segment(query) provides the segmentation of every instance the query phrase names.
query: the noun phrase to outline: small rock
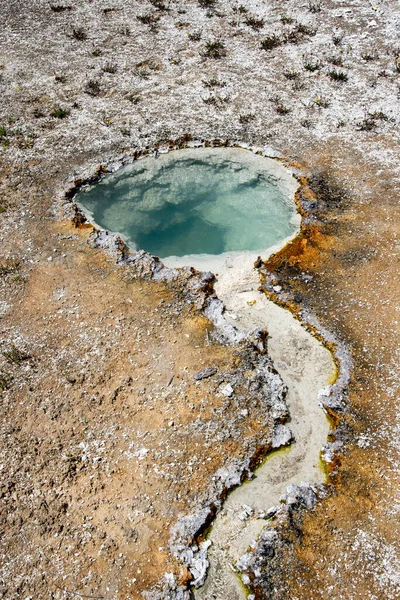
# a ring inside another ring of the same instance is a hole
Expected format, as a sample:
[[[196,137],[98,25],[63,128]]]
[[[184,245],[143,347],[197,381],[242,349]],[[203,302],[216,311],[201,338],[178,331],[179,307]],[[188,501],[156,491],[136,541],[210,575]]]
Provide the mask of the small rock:
[[[231,397],[234,391],[231,385],[229,384],[228,384],[225,386],[220,390],[222,394],[226,396],[227,397]]]
[[[251,506],[244,504],[242,506],[243,510],[244,511],[239,514],[239,519],[243,521],[244,521],[250,518],[253,514],[253,509]]]
[[[211,377],[212,376],[217,372],[217,368],[215,367],[209,367],[195,373],[194,375],[194,379],[196,380],[200,380]]]

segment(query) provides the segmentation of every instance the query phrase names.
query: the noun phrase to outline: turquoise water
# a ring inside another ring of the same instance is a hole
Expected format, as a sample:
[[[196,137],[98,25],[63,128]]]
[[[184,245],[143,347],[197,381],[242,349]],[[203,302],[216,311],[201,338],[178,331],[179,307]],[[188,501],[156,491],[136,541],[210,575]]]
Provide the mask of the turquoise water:
[[[266,160],[243,150],[215,150],[198,149],[161,154],[158,158],[146,157],[106,177],[100,182],[84,189],[78,194],[77,201],[98,225],[111,232],[118,232],[133,250],[140,248],[162,258],[195,254],[207,254],[218,255],[226,252],[264,249],[270,247],[293,233],[296,227],[293,223],[294,206],[292,201],[278,184],[278,180],[266,167]]]

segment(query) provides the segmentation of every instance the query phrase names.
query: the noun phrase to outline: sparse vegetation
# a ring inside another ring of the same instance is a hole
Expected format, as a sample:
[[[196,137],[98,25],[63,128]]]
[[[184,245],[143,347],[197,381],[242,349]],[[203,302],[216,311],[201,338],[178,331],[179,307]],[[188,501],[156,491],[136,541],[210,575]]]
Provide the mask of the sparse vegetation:
[[[216,0],[198,0],[199,6],[205,9],[211,9],[215,8],[216,2]]]
[[[377,53],[375,52],[367,52],[361,55],[361,56],[363,60],[367,62],[371,62],[377,60],[379,57]]]
[[[165,12],[169,11],[169,7],[163,2],[159,0],[149,0],[152,5],[158,10],[162,12]]]
[[[11,374],[3,372],[0,372],[0,392],[9,389],[10,386],[12,382],[13,378]]]
[[[268,35],[261,43],[261,48],[266,51],[269,51],[274,49],[278,47],[283,43],[281,38],[277,35],[274,32],[272,35]]]
[[[238,13],[245,14],[249,11],[248,10],[244,5],[240,5],[237,7],[233,7],[232,10],[234,13]]]
[[[275,105],[275,110],[277,113],[278,114],[282,116],[287,115],[290,111],[291,109],[281,103],[279,103]]]
[[[101,49],[97,48],[95,48],[92,52],[92,56],[94,57],[98,57],[102,55],[102,53]]]
[[[301,91],[301,90],[305,89],[306,86],[304,82],[298,79],[295,79],[293,83],[292,89],[295,91]]]
[[[320,69],[322,66],[321,62],[318,60],[313,60],[312,58],[308,58],[304,63],[304,69],[310,72],[314,72]]]
[[[327,98],[321,97],[316,97],[314,101],[315,105],[321,108],[327,108],[330,106],[330,102]]]
[[[288,15],[283,15],[282,17],[281,15],[281,20],[282,24],[287,25],[289,25],[293,23],[294,21],[294,19]]]
[[[71,112],[69,108],[65,108],[58,106],[59,107],[55,107],[51,113],[51,116],[55,118],[62,119],[63,119],[69,116]]]
[[[226,50],[224,45],[223,42],[219,41],[216,41],[212,42],[206,42],[206,46],[204,54],[204,56],[210,58],[219,59],[226,55]]]
[[[23,362],[28,360],[32,357],[25,352],[19,349],[12,343],[8,350],[2,350],[2,354],[6,360],[10,363],[14,364],[19,365]]]
[[[318,0],[309,0],[308,4],[308,8],[311,13],[317,13],[321,11],[321,2]]]
[[[259,30],[263,28],[264,24],[265,23],[263,18],[257,18],[252,16],[248,16],[245,20],[245,24],[249,26],[253,29],[255,30]]]
[[[89,80],[84,90],[86,94],[93,96],[93,97],[98,96],[99,96],[101,92],[101,88],[99,80],[95,80],[91,79],[93,80]]]
[[[12,259],[7,261],[3,264],[0,264],[0,277],[8,275],[17,273],[20,266],[20,261],[17,259]]]
[[[199,31],[195,31],[197,32],[192,32],[188,34],[188,38],[192,41],[200,41],[201,39],[201,32]]]
[[[256,115],[253,113],[250,113],[246,114],[241,114],[239,117],[239,123],[243,125],[243,124],[247,124],[254,120]]]
[[[203,98],[203,100],[204,104],[213,105],[216,107],[221,107],[229,102],[229,97],[225,96],[226,97],[223,97],[218,94]]]
[[[343,58],[340,56],[332,56],[327,59],[329,63],[334,65],[335,66],[341,67],[344,65]]]
[[[131,102],[136,105],[137,104],[141,101],[142,98],[141,97],[137,92],[135,92],[127,94],[126,98]]]
[[[212,78],[208,80],[203,80],[203,83],[206,88],[208,88],[212,89],[218,87],[223,87],[227,84],[224,82],[223,82],[216,78]]]
[[[388,121],[389,117],[382,111],[376,111],[372,112],[368,112],[362,120],[358,124],[358,129],[361,131],[371,131],[375,130],[379,121]]]
[[[289,80],[295,80],[299,78],[299,73],[293,70],[288,70],[283,73],[284,77]]]
[[[341,82],[347,82],[348,80],[348,75],[343,71],[332,70],[328,72],[329,77],[334,81]]]
[[[74,8],[73,7],[69,5],[65,6],[66,5],[50,5],[51,10],[56,13],[60,13],[68,11],[70,11]]]
[[[343,36],[339,34],[335,34],[332,36],[332,40],[335,46],[339,46],[341,43],[343,39]]]
[[[76,40],[81,41],[82,41],[86,40],[88,36],[87,35],[86,31],[82,27],[78,27],[80,28],[73,29],[73,36]]]
[[[300,121],[300,125],[305,128],[308,129],[310,129],[312,126],[313,125],[311,120],[310,120],[306,118]]]
[[[44,111],[39,107],[35,107],[32,112],[32,116],[36,119],[43,118],[45,115]]]
[[[157,24],[159,20],[160,16],[155,14],[148,13],[148,14],[139,15],[138,14],[136,18],[142,23],[146,25],[148,25],[152,28],[154,28]]]
[[[274,33],[266,37],[261,43],[261,48],[267,51],[269,51],[281,45],[286,44],[296,44],[300,42],[305,36],[313,36],[316,32],[311,28],[303,24],[297,23],[294,28],[280,36]]]
[[[56,74],[55,72],[54,77],[55,81],[58,83],[66,83],[67,79],[67,77],[63,74]]]
[[[108,74],[113,74],[117,73],[117,65],[113,63],[106,63],[102,68],[103,72],[110,73]]]

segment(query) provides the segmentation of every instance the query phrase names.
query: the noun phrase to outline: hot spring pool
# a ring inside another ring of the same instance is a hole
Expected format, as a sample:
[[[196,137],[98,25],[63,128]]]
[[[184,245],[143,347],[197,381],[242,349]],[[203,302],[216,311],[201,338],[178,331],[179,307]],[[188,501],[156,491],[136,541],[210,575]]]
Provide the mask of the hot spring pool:
[[[221,255],[248,251],[261,252],[292,235],[298,226],[298,218],[292,198],[298,184],[287,169],[277,162],[242,149],[220,148],[183,149],[161,155],[157,158],[145,157],[107,176],[100,182],[82,189],[77,197],[77,202],[93,222],[110,232],[119,233],[131,250],[143,249],[163,259],[170,257],[185,257],[195,255]]]

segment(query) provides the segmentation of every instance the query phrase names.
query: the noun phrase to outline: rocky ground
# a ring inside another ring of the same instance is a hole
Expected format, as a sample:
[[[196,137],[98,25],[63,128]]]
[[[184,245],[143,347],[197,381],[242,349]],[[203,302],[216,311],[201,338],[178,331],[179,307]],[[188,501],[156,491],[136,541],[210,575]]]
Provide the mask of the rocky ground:
[[[109,598],[137,598],[168,571],[183,584],[189,573],[168,551],[170,529],[179,517],[204,504],[215,491],[215,472],[271,442],[271,424],[262,405],[254,406],[256,417],[237,413],[256,401],[249,389],[239,389],[229,403],[221,389],[249,359],[234,348],[206,343],[207,320],[187,302],[185,277],[173,284],[139,280],[87,242],[91,229],[77,229],[57,217],[54,198],[70,180],[94,171],[99,164],[172,140],[207,139],[238,140],[264,147],[302,165],[312,175],[318,201],[308,207],[310,218],[299,241],[264,269],[267,291],[278,282],[284,289],[277,300],[301,311],[303,320],[335,335],[351,352],[354,368],[346,396],[348,411],[340,415],[340,436],[346,440],[346,449],[325,496],[311,513],[294,510],[287,522],[277,523],[279,541],[261,546],[254,592],[261,598],[397,598],[400,585],[398,549],[398,433],[399,159],[398,152],[400,17],[395,3],[387,1],[234,2],[205,0],[158,2],[12,0],[1,5],[2,33],[0,44],[1,238],[0,281],[2,460],[1,592],[4,598],[66,598],[78,594]],[[192,374],[208,365],[217,367],[217,377],[196,383]]]

